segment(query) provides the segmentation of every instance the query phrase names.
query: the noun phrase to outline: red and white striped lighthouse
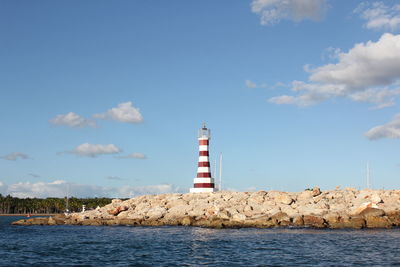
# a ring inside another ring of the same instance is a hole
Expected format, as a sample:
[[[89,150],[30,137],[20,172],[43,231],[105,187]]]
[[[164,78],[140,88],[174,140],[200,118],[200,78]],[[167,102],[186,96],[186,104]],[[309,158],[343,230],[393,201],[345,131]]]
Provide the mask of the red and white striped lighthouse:
[[[217,190],[215,187],[214,179],[212,178],[210,169],[209,152],[209,141],[211,137],[211,133],[210,129],[207,129],[205,123],[203,123],[203,127],[199,131],[198,137],[199,143],[199,156],[198,165],[197,176],[194,180],[194,187],[189,189],[191,193],[212,192],[216,192]]]

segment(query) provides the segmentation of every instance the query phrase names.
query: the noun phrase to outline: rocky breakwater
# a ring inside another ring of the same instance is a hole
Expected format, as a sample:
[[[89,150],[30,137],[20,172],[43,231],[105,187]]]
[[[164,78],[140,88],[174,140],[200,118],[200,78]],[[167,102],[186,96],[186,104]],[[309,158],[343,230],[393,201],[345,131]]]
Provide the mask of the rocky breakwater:
[[[400,226],[400,190],[359,190],[348,188],[321,192],[318,187],[298,193],[291,193],[275,191],[199,193],[152,195],[141,196],[124,201],[115,198],[109,205],[93,210],[65,215],[58,215],[47,218],[36,218],[20,220],[12,223],[16,225],[139,225],[151,226],[174,225],[195,226],[216,228],[235,227],[257,227],[261,228],[280,227],[349,228],[387,228]]]

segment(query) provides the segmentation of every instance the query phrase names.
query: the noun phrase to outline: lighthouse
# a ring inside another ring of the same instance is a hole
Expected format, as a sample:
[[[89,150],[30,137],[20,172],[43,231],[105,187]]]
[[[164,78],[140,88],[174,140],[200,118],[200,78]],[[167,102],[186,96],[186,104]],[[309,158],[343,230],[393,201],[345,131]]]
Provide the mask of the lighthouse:
[[[198,133],[199,147],[199,158],[198,163],[197,176],[194,180],[194,187],[189,189],[191,193],[212,192],[216,192],[217,190],[215,187],[214,179],[211,176],[209,156],[209,141],[211,137],[211,131],[206,126],[204,122],[202,128],[200,128]]]

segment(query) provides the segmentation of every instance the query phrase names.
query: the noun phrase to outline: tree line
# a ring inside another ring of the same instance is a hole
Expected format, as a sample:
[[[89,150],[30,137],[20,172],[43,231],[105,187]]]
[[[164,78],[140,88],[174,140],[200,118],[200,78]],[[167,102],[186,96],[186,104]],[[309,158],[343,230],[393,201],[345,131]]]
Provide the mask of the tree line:
[[[112,198],[78,198],[72,197],[68,198],[43,198],[45,199],[37,198],[20,198],[9,196],[11,195],[4,196],[0,194],[0,214],[32,214],[55,213],[62,213],[66,211],[68,205],[68,210],[72,212],[78,212],[82,210],[82,205],[85,205],[87,210],[90,209],[94,209],[98,206],[102,207],[112,202]]]

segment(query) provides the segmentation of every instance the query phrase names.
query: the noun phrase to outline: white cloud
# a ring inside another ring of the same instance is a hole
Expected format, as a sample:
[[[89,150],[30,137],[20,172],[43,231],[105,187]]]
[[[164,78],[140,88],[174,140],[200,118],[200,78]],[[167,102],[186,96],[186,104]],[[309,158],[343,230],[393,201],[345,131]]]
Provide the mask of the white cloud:
[[[85,143],[78,146],[74,149],[71,151],[67,151],[67,153],[70,153],[75,154],[80,156],[95,157],[99,155],[114,154],[122,153],[120,152],[122,151],[120,148],[113,144],[105,144],[107,145],[99,144],[93,144]]]
[[[92,127],[96,127],[97,126],[95,121],[86,119],[77,114],[73,112],[70,112],[66,114],[62,114],[58,115],[49,121],[52,124],[57,125],[61,125],[74,128]]]
[[[395,96],[400,95],[400,89],[396,89],[390,90],[386,88],[379,89],[373,88],[363,91],[357,92],[350,95],[349,97],[355,101],[362,102],[366,102],[376,104],[378,104],[371,109],[379,109],[392,106],[395,105]]]
[[[123,159],[145,159],[147,158],[145,154],[141,153],[133,153],[128,155],[122,156],[116,156],[116,158]]]
[[[339,62],[335,64],[329,64],[313,69],[310,78],[311,81],[335,85],[343,85],[346,91],[353,91],[370,86],[388,85],[400,78],[400,35],[394,35],[387,33],[382,35],[380,39],[376,42],[369,41],[365,43],[356,44],[348,53],[339,53]]]
[[[308,19],[316,21],[321,19],[324,15],[328,7],[327,0],[253,0],[251,4],[251,9],[253,13],[260,15],[261,23],[263,25],[272,25],[278,23],[284,19],[299,22],[303,20]]]
[[[380,30],[384,30],[395,31],[400,29],[400,4],[396,4],[390,7],[385,5],[383,2],[379,1],[379,2],[370,3],[366,2],[361,3],[354,11],[355,13],[359,13],[362,19],[366,20],[365,27],[369,29]]]
[[[365,134],[366,137],[371,140],[375,140],[385,138],[397,139],[400,138],[400,114],[397,114],[393,119],[393,120],[383,125],[380,125],[372,128],[368,131]]]
[[[400,35],[395,35],[385,32],[377,42],[370,41],[357,44],[346,53],[342,52],[338,53],[338,62],[335,64],[329,64],[318,67],[314,69],[309,69],[310,74],[308,83],[299,81],[292,81],[292,90],[299,93],[294,96],[281,96],[270,98],[269,101],[278,104],[293,104],[302,106],[306,106],[318,103],[334,97],[347,97],[355,101],[367,102],[376,104],[376,107],[383,107],[393,105],[395,98],[400,92],[397,88],[400,77]]]
[[[245,83],[246,87],[251,88],[257,88],[257,84],[253,82],[250,80],[246,80]]]
[[[279,104],[284,104],[302,106],[308,106],[316,104],[326,100],[326,96],[322,94],[314,93],[306,93],[301,95],[297,96],[284,95],[273,97],[268,100],[270,103]]]
[[[26,154],[19,152],[14,152],[9,154],[8,154],[0,157],[1,158],[6,160],[15,161],[18,159],[30,159],[30,157]]]
[[[21,182],[9,185],[0,182],[0,193],[4,195],[10,194],[15,197],[25,198],[29,197],[31,198],[35,197],[39,198],[56,197],[65,197],[69,191],[69,196],[80,197],[110,197],[125,198],[148,194],[153,194],[174,193],[179,191],[179,188],[169,184],[152,185],[144,186],[132,186],[110,187],[70,183],[62,180],[58,180],[56,181],[47,183],[45,182],[38,182],[34,183],[28,182]]]
[[[275,88],[280,87],[288,87],[288,85],[282,82],[276,82],[273,87]]]
[[[131,102],[124,102],[126,103],[122,103],[118,104],[118,106],[111,109],[104,113],[98,114],[94,114],[93,116],[94,118],[103,119],[113,120],[121,122],[130,123],[139,123],[143,122],[143,117],[139,109],[134,107]]]
[[[250,80],[246,80],[245,82],[245,86],[248,88],[266,88],[267,86],[268,85],[264,83],[262,84],[258,84]]]

